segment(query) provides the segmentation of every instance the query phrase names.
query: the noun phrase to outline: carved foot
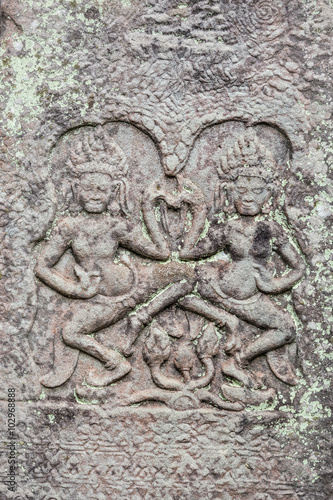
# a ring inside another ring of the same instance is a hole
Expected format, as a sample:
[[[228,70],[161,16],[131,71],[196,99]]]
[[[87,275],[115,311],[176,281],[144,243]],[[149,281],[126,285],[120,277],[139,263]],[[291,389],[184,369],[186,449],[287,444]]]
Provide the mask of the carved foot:
[[[254,374],[250,373],[250,371],[241,367],[240,363],[236,359],[235,357],[232,357],[222,362],[221,368],[223,373],[228,376],[234,378],[244,384],[244,386],[251,388],[259,388],[259,383]]]
[[[276,391],[272,388],[264,390],[251,390],[247,388],[241,387],[231,386],[227,384],[221,384],[221,391],[224,397],[229,400],[234,402],[238,401],[246,404],[259,405],[265,402],[271,401],[275,398]]]
[[[133,314],[129,316],[128,315],[126,328],[124,334],[126,345],[121,347],[121,351],[126,357],[130,357],[134,353],[134,349],[133,345],[141,331],[145,328],[145,322],[138,318],[137,314]]]
[[[107,363],[104,370],[100,371],[93,367],[90,367],[86,375],[86,380],[87,384],[96,387],[104,387],[119,380],[131,371],[131,366],[129,362],[123,359],[119,363],[115,368],[114,361],[109,367]]]
[[[299,380],[296,375],[294,367],[291,363],[288,352],[288,347],[284,345],[283,347],[267,353],[266,356],[269,365],[272,371],[277,378],[281,380],[285,383],[289,385],[294,386],[298,384]]]

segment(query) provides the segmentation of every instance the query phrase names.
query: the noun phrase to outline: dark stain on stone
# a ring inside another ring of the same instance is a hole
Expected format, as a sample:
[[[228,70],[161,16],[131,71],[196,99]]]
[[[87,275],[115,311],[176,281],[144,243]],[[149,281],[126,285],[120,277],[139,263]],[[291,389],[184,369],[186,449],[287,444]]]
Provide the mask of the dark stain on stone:
[[[259,222],[254,236],[253,243],[252,252],[255,257],[262,258],[266,257],[269,254],[270,250],[271,231],[270,230],[269,225],[264,222]]]

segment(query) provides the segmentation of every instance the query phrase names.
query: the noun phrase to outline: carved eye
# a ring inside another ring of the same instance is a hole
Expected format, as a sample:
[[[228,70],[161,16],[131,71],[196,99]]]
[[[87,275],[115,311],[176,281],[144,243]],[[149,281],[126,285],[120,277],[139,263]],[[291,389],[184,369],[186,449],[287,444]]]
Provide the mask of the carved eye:
[[[246,193],[247,191],[247,189],[245,188],[240,187],[239,189],[238,187],[238,192],[242,194]]]
[[[253,190],[255,194],[261,194],[263,192],[263,188],[256,188]]]

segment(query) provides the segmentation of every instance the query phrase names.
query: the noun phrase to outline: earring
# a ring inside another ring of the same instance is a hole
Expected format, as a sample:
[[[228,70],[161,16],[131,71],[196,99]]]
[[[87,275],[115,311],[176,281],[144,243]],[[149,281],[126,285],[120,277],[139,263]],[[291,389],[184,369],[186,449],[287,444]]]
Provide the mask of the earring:
[[[72,197],[72,203],[70,203],[69,208],[70,211],[76,212],[80,212],[82,208],[79,202],[78,197],[78,186],[77,181],[73,181],[71,185]]]
[[[269,199],[269,200],[265,202],[261,210],[262,213],[265,214],[269,214],[271,210],[272,206],[271,208],[271,199]]]
[[[227,189],[227,196],[226,201],[228,202],[228,206],[225,202],[225,211],[230,215],[234,214],[236,211],[234,200],[233,192],[232,187],[229,186]]]

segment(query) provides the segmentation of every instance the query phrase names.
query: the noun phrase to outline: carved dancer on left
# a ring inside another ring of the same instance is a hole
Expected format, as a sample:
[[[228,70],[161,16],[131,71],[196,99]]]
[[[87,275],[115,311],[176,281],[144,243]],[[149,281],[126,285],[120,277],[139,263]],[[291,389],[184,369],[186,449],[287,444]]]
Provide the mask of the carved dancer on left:
[[[72,186],[74,201],[80,213],[75,216],[68,216],[59,221],[39,256],[35,272],[43,282],[59,293],[70,298],[87,300],[76,300],[55,327],[55,359],[54,371],[43,378],[42,383],[49,387],[55,387],[65,382],[72,374],[76,365],[79,351],[85,352],[105,363],[102,373],[92,367],[85,379],[89,385],[105,386],[121,378],[131,370],[129,362],[118,353],[97,341],[91,334],[109,326],[127,315],[135,305],[149,300],[149,294],[143,297],[139,292],[135,294],[136,272],[129,259],[123,262],[129,269],[127,282],[121,283],[117,276],[120,267],[113,262],[119,245],[141,255],[164,261],[170,256],[167,244],[163,236],[156,231],[151,234],[151,241],[143,236],[141,226],[129,222],[127,218],[126,185],[127,162],[121,149],[110,137],[105,137],[102,127],[95,130],[78,142],[68,161],[68,165],[77,176]],[[128,316],[126,332],[131,343],[154,315],[191,290],[191,283],[175,283],[134,314]],[[69,249],[75,260],[74,271],[76,278],[67,277],[57,269],[57,264]],[[182,281],[181,273],[176,273],[176,281]],[[150,217],[142,206],[144,219]]]

